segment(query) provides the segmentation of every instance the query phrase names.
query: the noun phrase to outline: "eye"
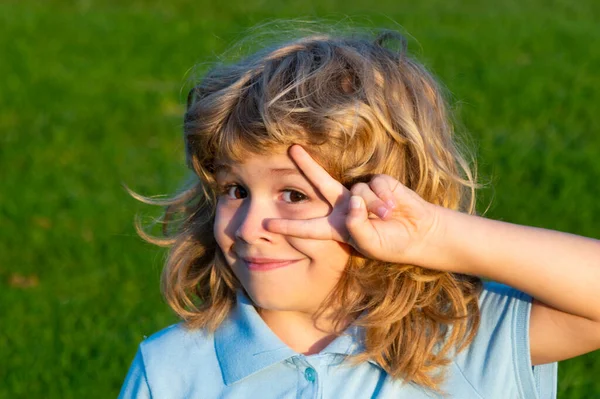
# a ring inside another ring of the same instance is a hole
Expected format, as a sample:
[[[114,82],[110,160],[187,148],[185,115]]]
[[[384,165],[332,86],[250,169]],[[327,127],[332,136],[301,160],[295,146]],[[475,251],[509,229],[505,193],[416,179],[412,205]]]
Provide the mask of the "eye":
[[[237,184],[228,184],[223,187],[221,191],[221,194],[227,196],[231,199],[239,199],[247,197],[247,193],[245,189],[241,186]]]
[[[283,197],[286,202],[295,203],[302,202],[308,199],[309,198],[305,195],[295,190],[287,189],[288,190],[283,190]]]

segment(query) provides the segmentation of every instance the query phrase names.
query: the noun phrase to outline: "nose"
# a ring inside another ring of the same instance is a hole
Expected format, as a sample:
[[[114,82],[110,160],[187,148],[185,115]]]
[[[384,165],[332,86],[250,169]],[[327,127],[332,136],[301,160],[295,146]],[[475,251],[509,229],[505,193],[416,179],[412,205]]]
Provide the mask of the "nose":
[[[265,219],[276,217],[274,211],[270,209],[267,204],[247,199],[241,207],[240,207],[236,216],[236,222],[235,237],[249,244],[253,244],[262,241],[271,241],[273,234],[264,228]]]

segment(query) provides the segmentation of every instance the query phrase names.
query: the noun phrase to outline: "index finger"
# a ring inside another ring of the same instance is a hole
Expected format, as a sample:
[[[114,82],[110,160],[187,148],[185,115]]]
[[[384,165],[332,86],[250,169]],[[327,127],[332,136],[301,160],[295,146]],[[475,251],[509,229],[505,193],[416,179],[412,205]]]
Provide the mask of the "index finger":
[[[331,205],[335,205],[341,200],[348,200],[351,195],[350,191],[339,182],[329,175],[327,171],[313,159],[303,147],[297,144],[293,144],[289,150],[289,154],[298,167],[306,177],[318,190]]]
[[[349,234],[342,228],[335,228],[336,223],[332,223],[326,218],[316,218],[312,219],[268,219],[266,222],[266,229],[272,232],[284,235],[307,239],[326,240],[334,240],[349,243]]]

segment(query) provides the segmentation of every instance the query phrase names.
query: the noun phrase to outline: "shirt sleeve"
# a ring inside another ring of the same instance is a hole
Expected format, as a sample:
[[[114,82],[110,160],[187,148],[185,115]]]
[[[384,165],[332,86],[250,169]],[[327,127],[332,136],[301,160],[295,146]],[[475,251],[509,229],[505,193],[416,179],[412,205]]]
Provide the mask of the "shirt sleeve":
[[[556,399],[557,371],[557,362],[533,367],[531,361],[529,338],[529,327],[532,298],[527,294],[502,284],[486,282],[480,300],[481,322],[476,336],[471,344],[455,358],[455,362],[465,377],[482,398],[488,399],[497,398]]]
[[[120,392],[118,399],[149,399],[152,397],[147,379],[145,367],[141,349],[139,349],[133,361]]]

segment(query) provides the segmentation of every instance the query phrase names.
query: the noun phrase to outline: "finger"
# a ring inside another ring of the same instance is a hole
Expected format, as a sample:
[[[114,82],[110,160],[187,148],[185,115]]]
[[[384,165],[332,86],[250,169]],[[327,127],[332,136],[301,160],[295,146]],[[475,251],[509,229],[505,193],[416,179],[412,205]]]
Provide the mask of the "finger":
[[[335,240],[341,242],[346,242],[348,235],[344,228],[335,229],[334,225],[344,224],[342,223],[333,223],[325,217],[310,219],[267,219],[265,225],[266,229],[274,233],[300,238],[323,240]]]
[[[353,195],[349,201],[350,211],[346,219],[346,225],[349,235],[348,243],[361,252],[365,249],[360,247],[359,243],[372,243],[374,237],[378,234],[369,219],[366,205],[362,197]]]
[[[293,160],[308,179],[331,205],[335,205],[340,201],[347,200],[350,196],[349,191],[339,182],[329,175],[327,171],[312,158],[304,148],[299,145],[294,145],[289,148],[289,153]]]
[[[393,191],[400,183],[395,179],[388,175],[377,175],[373,177],[369,183],[369,186],[374,193],[386,204],[389,209],[393,209],[396,207],[396,203],[394,197]]]
[[[375,214],[382,219],[384,219],[391,214],[391,209],[386,205],[384,201],[380,198],[371,190],[370,186],[365,183],[358,183],[352,186],[351,191],[352,196],[357,196],[361,197],[365,205],[368,212]]]
[[[383,174],[379,174],[381,175],[377,175],[377,177],[385,181],[389,187],[390,191],[394,197],[395,199],[395,194],[402,192],[408,189],[406,186],[395,178],[389,175]]]

